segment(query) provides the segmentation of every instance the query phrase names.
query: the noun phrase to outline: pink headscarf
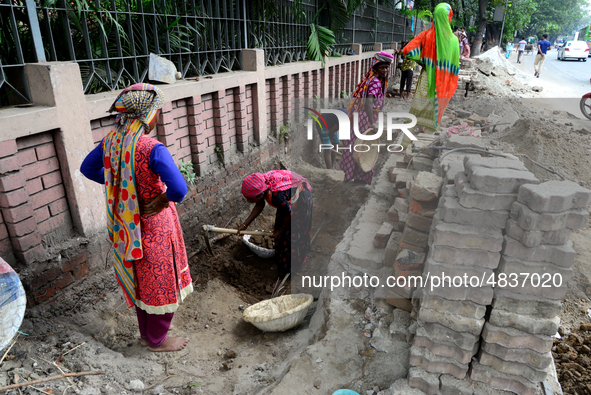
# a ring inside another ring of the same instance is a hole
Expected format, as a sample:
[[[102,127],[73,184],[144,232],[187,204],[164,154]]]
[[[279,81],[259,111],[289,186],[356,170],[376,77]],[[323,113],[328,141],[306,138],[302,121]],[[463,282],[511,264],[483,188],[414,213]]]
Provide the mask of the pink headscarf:
[[[274,170],[263,174],[259,173],[254,173],[248,176],[243,180],[241,192],[246,198],[254,198],[269,189],[273,192],[287,190],[298,186],[304,182],[308,190],[312,190],[308,180],[297,173],[285,170]]]

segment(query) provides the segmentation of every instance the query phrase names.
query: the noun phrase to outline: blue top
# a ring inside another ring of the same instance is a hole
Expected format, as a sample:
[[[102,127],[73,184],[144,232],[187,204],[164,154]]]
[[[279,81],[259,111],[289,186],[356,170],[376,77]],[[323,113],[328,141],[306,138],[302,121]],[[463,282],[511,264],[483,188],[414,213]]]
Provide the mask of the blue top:
[[[187,184],[175,163],[170,153],[163,144],[159,143],[154,146],[150,153],[150,168],[153,173],[158,174],[167,187],[166,195],[169,200],[177,203],[182,201],[187,192]],[[104,185],[105,184],[104,173],[104,157],[103,142],[101,141],[85,158],[80,168],[81,173],[86,177],[91,180]]]
[[[538,51],[538,55],[539,54],[543,53],[544,55],[547,53],[547,49],[552,45],[549,41],[545,40],[543,40],[538,42],[538,46],[540,47],[541,51],[541,53],[539,49]]]
[[[323,117],[326,122],[328,130],[330,130],[334,125],[338,125],[338,120],[337,116],[331,113],[325,113],[327,114],[322,114]],[[324,126],[321,122],[322,127],[319,127],[318,124],[315,124],[318,131],[319,132],[321,132],[321,130],[324,130]],[[341,108],[337,108],[336,110],[339,110],[345,113],[347,112],[346,110]]]

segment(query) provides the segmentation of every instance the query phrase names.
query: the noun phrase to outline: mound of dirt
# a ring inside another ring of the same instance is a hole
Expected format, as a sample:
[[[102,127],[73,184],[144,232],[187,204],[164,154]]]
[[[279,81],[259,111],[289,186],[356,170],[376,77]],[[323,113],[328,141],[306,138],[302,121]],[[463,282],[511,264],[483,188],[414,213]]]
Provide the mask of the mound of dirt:
[[[515,147],[515,152],[525,154],[534,160],[549,168],[558,172],[568,179],[577,181],[583,186],[587,187],[591,186],[591,153],[588,149],[591,145],[591,137],[577,133],[566,127],[554,123],[546,119],[519,119],[499,140],[511,144]],[[540,180],[557,179],[557,177],[524,159],[527,166]]]
[[[579,330],[566,336],[561,339],[555,339],[552,354],[555,360],[559,381],[565,394],[591,394],[591,335],[588,331],[591,330],[591,324],[582,324]]]

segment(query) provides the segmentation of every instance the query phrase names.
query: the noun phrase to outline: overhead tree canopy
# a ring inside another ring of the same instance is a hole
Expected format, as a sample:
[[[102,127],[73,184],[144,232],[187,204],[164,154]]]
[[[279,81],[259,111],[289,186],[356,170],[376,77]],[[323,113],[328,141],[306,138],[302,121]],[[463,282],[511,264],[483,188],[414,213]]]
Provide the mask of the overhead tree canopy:
[[[562,34],[569,35],[584,26],[591,24],[591,14],[587,8],[587,0],[508,0],[450,0],[446,0],[452,7],[454,14],[452,25],[464,26],[470,31],[475,32],[474,47],[472,51],[473,56],[479,54],[478,37],[482,37],[487,26],[493,26],[488,33],[495,32],[497,37],[486,37],[498,43],[498,35],[501,28],[501,22],[496,22],[499,26],[490,25],[493,21],[493,14],[496,6],[507,7],[506,17],[503,32],[503,43],[513,39],[516,31],[518,37],[534,35],[540,38],[546,32],[551,40]],[[415,0],[415,10],[432,9],[442,0]]]

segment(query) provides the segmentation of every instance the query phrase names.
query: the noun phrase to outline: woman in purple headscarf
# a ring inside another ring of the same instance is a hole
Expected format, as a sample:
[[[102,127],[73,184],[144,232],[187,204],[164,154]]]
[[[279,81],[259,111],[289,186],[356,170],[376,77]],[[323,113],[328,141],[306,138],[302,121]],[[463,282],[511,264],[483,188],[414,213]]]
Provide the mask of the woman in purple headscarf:
[[[359,112],[359,130],[362,134],[374,124],[378,119],[378,115],[383,106],[386,91],[389,79],[390,66],[394,60],[394,56],[386,52],[377,52],[371,60],[371,66],[365,76],[358,85],[353,95],[353,99],[350,104],[347,113],[351,121],[350,141],[344,140],[341,149],[343,152],[340,168],[344,171],[346,180],[359,180],[371,185],[374,170],[367,172],[363,172],[356,164],[353,157],[353,151],[348,151],[345,147],[353,147],[355,144],[356,137],[353,131],[353,113]]]

